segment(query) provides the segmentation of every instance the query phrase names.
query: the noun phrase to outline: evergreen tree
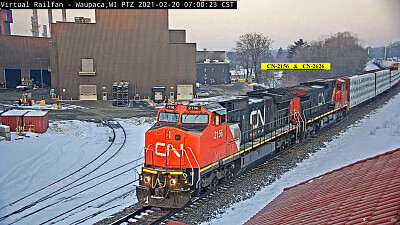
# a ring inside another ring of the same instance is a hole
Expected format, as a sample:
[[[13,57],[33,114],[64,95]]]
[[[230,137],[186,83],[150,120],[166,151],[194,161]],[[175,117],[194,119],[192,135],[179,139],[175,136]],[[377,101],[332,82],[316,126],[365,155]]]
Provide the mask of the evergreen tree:
[[[288,48],[287,58],[291,63],[293,61],[293,57],[298,54],[301,50],[308,46],[308,43],[303,40],[304,39],[299,39],[299,40],[294,42],[294,45],[290,45]]]

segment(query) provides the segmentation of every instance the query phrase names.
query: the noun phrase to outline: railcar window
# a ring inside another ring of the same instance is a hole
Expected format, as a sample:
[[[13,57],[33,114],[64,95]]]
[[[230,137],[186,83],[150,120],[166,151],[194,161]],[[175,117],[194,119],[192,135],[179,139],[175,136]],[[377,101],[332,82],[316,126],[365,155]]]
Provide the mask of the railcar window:
[[[185,113],[183,114],[182,115],[181,122],[184,124],[208,124],[209,118],[208,114],[199,114],[189,113]]]
[[[158,120],[160,122],[166,122],[173,123],[177,123],[179,119],[179,115],[180,114],[176,113],[160,112]]]
[[[337,86],[337,90],[341,90],[341,84],[338,84]]]

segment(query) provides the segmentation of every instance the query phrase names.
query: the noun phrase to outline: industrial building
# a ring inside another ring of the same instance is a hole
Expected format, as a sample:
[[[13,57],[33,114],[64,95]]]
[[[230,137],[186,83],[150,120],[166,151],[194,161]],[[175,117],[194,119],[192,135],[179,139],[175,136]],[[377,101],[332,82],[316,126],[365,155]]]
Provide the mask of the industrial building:
[[[196,51],[196,79],[197,83],[202,84],[208,85],[219,84],[223,84],[230,83],[230,74],[229,72],[230,64],[226,62],[226,55],[225,51],[208,51],[205,49],[202,51]]]
[[[0,35],[11,35],[11,32],[10,23],[13,23],[12,11],[10,10],[0,10]]]
[[[95,100],[99,99],[111,100],[113,94],[113,83],[120,82],[129,83],[128,98],[141,97],[161,98],[192,99],[196,80],[196,43],[186,43],[186,30],[168,30],[168,10],[96,10],[95,24],[89,18],[77,17],[74,22],[67,22],[65,9],[63,12],[63,21],[58,21],[50,24],[48,36],[46,31],[47,25],[43,30],[43,37],[38,37],[39,29],[36,9],[31,18],[33,37],[8,35],[0,35],[0,87],[13,88],[22,84],[24,80],[31,80],[40,87],[43,79],[44,86],[51,86],[57,95],[61,95],[65,99]],[[2,32],[11,33],[8,28],[3,28],[12,21],[12,15],[10,10],[0,10],[0,15]],[[52,21],[52,13],[49,9],[49,21]]]
[[[197,73],[196,75],[197,79],[197,83],[202,84],[211,84],[209,85],[218,84],[225,84],[230,83],[229,63],[219,62],[206,62],[208,61],[201,63],[196,63],[197,69]]]
[[[51,64],[52,78],[52,86],[57,94],[69,99],[91,100],[100,99],[111,99],[114,82],[124,81],[129,83],[129,97],[140,96],[154,96],[157,90],[157,96],[169,97],[179,99],[189,98],[193,95],[196,78],[196,43],[186,43],[186,37],[185,30],[168,30],[168,10],[99,10],[95,12],[96,18],[94,23],[89,23],[82,20],[78,22],[59,22],[51,24],[52,40]],[[181,86],[192,86],[192,91],[185,90],[186,96],[177,89]]]
[[[49,38],[38,37],[20,36],[11,35],[11,30],[10,25],[13,21],[12,10],[2,9],[0,12],[0,88],[14,88],[22,84],[26,81],[39,87],[43,84],[45,86],[51,86],[51,69],[50,65],[51,39]],[[33,29],[32,30],[33,33],[38,33],[37,20],[37,10],[34,10],[34,15],[31,19],[35,18],[36,21],[32,20]]]
[[[6,35],[0,35],[0,87],[10,88],[14,88],[19,85],[21,85],[23,80],[30,80],[39,87],[41,87],[41,79],[43,76],[43,81],[44,85],[51,86],[51,81],[50,54],[51,42],[51,38]]]

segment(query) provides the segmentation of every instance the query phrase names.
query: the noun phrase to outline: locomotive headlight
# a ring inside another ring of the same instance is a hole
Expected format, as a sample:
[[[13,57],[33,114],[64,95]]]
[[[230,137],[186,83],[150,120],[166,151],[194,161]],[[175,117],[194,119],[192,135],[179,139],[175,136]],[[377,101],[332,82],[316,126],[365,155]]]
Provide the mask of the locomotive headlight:
[[[177,184],[177,180],[175,178],[171,178],[173,179],[170,179],[170,185],[176,185]]]
[[[144,183],[149,184],[151,180],[151,177],[149,176],[145,176],[144,179]]]

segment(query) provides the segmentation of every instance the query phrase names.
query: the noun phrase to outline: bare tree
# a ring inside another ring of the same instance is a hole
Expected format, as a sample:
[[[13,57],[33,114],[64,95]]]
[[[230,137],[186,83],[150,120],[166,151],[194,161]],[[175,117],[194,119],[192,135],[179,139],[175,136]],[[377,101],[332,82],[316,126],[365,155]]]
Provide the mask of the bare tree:
[[[238,52],[239,56],[243,61],[242,61],[245,66],[247,66],[247,71],[249,71],[249,67],[254,70],[256,81],[258,84],[261,80],[260,77],[262,76],[260,72],[261,68],[261,62],[264,61],[264,62],[268,61],[271,57],[270,51],[271,45],[273,41],[269,37],[265,36],[261,33],[260,34],[256,33],[247,33],[241,36],[240,36],[238,41],[236,41],[236,45],[234,49]]]

